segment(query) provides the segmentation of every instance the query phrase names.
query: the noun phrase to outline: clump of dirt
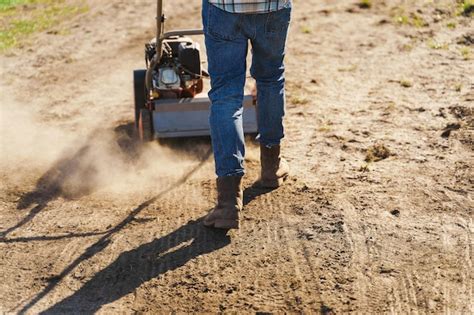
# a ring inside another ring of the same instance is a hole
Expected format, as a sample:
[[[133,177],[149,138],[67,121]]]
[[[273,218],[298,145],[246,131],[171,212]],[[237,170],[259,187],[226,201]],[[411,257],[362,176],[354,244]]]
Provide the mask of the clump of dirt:
[[[469,107],[461,106],[453,106],[449,108],[452,114],[457,118],[461,120],[466,121],[468,126],[472,128],[473,126],[474,128],[474,109]]]
[[[377,143],[367,149],[365,161],[368,162],[377,162],[388,158],[391,154],[390,150],[382,143]]]
[[[396,209],[395,209],[390,212],[393,216],[398,217],[400,216],[400,210]]]
[[[461,127],[462,126],[458,123],[451,123],[446,126],[442,134],[441,133],[441,137],[445,138],[449,138],[451,134],[452,131],[459,130]]]
[[[474,33],[468,33],[463,35],[458,39],[457,43],[461,45],[470,46],[474,44]]]
[[[474,109],[462,106],[451,106],[450,109],[451,113],[457,117],[458,118],[462,119],[466,117],[474,116]]]
[[[451,123],[446,126],[441,135],[444,138],[449,138],[452,134],[453,131],[457,131],[456,137],[462,144],[466,145],[469,149],[474,149],[474,138],[473,134],[474,126],[474,109],[471,107],[457,105],[449,107],[451,114],[455,116],[459,121],[455,123]]]

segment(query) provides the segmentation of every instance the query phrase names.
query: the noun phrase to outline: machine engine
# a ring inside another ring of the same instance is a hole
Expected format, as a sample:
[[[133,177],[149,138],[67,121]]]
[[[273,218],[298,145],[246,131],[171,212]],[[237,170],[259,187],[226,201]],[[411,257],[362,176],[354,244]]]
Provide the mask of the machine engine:
[[[199,44],[184,36],[176,36],[163,41],[163,53],[160,61],[153,73],[153,91],[151,91],[153,98],[161,99],[192,98],[203,91],[203,72],[201,68],[200,51]],[[147,67],[154,56],[156,52],[156,41],[154,39],[146,45],[146,56]]]

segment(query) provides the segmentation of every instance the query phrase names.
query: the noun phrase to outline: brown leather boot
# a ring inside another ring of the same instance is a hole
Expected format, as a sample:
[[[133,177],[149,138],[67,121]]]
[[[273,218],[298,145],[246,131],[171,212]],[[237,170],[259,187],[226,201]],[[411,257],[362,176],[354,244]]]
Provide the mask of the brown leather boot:
[[[280,145],[276,145],[269,148],[261,144],[260,146],[261,168],[261,177],[257,184],[258,186],[266,188],[277,188],[283,184],[289,174],[289,166],[286,160],[281,157],[280,149]]]
[[[228,176],[217,178],[217,186],[218,198],[216,207],[203,219],[203,224],[208,227],[212,227],[220,229],[239,229],[239,213],[242,209],[243,205],[243,201],[242,176]]]

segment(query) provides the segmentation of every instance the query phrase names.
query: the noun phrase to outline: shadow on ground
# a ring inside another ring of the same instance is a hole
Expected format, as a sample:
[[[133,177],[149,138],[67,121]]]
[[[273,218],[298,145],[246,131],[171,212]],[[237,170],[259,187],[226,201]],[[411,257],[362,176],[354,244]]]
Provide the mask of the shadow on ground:
[[[184,265],[189,261],[201,255],[207,254],[224,247],[230,244],[230,238],[225,231],[216,231],[204,228],[199,220],[190,222],[169,234],[137,248],[123,253],[110,265],[98,273],[80,289],[72,295],[43,312],[43,314],[84,313],[95,313],[103,306],[119,299],[132,292],[144,283],[169,271],[174,270]]]
[[[100,252],[107,248],[111,241],[112,236],[121,231],[141,213],[142,211],[165,195],[182,185],[205,164],[212,152],[209,150],[207,154],[199,164],[158,194],[142,203],[129,213],[123,220],[107,231],[96,242],[91,245],[81,254],[58,274],[50,279],[49,284],[34,297],[22,307],[18,314],[25,314],[39,301],[47,295],[57,286],[58,282],[68,275],[82,262],[89,259]],[[168,250],[184,242],[194,239],[193,243],[185,248],[189,248],[189,252],[176,251],[175,255],[169,256],[169,263],[162,268],[170,268],[175,269],[181,266],[189,260],[202,254],[207,253],[224,246],[230,242],[227,236],[211,231],[205,230],[200,227],[199,221],[191,221],[188,224],[167,236],[155,242],[145,245],[144,250],[148,252],[157,246]],[[59,304],[69,307],[70,303],[75,303],[76,296],[86,296],[89,294],[96,296],[100,292],[92,290],[95,286],[87,286],[87,283],[84,289],[82,289],[69,298]],[[137,281],[142,281],[138,278],[134,280],[127,278],[127,281],[122,282],[124,286],[137,285]],[[127,288],[122,287],[122,289],[108,299],[119,298],[121,293],[126,294]],[[156,273],[153,277],[158,276],[163,271],[153,269]],[[100,307],[101,303],[95,303],[93,309],[95,306]],[[50,312],[54,312],[58,308],[53,307]],[[120,259],[116,261],[119,264],[124,261]],[[130,284],[126,283],[130,280]]]

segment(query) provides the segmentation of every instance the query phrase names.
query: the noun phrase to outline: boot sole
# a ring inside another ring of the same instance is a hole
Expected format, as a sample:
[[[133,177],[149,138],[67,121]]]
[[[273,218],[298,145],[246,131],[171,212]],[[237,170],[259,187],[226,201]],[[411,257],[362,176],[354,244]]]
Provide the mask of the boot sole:
[[[239,229],[239,222],[238,220],[218,219],[211,223],[203,223],[206,227],[229,230],[230,229]]]

